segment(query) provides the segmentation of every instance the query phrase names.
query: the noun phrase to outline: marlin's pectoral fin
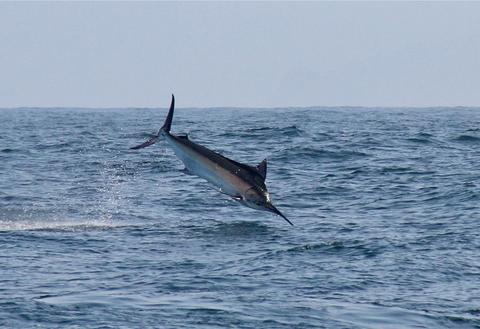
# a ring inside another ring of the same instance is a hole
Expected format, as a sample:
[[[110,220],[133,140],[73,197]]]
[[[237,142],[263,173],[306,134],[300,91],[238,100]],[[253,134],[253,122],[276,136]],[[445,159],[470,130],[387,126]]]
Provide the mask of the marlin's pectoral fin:
[[[242,196],[238,195],[231,195],[227,193],[226,193],[220,188],[218,191],[221,193],[230,197],[234,200],[237,201],[241,201],[243,199]]]

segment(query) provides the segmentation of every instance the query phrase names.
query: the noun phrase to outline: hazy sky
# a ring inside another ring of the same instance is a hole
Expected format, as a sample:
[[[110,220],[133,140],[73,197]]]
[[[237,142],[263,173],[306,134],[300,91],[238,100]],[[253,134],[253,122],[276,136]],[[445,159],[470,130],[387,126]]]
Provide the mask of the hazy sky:
[[[480,105],[480,3],[333,3],[111,3],[0,3],[0,107],[34,106],[139,107],[168,107],[170,93],[176,93],[178,107],[243,106],[253,107],[331,105],[387,106]]]

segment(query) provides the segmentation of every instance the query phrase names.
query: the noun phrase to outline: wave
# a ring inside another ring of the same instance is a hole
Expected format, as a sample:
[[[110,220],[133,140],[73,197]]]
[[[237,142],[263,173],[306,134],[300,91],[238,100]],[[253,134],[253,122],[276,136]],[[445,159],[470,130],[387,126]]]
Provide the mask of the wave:
[[[246,130],[251,132],[262,131],[270,131],[274,133],[280,133],[284,135],[291,136],[301,135],[304,131],[294,125],[290,126],[284,127],[261,127],[248,129]]]
[[[316,160],[314,159],[328,159],[339,160],[357,158],[366,157],[370,156],[369,154],[364,152],[352,150],[344,150],[334,151],[330,150],[318,149],[310,147],[295,147],[293,148],[288,148],[278,153],[275,157],[279,157],[282,159],[290,159],[293,157]]]
[[[432,141],[428,139],[422,138],[407,138],[407,142],[408,141],[415,143],[427,144],[432,143]]]
[[[290,126],[284,127],[270,127],[270,126],[250,128],[248,129],[236,131],[229,131],[219,134],[219,137],[232,137],[234,138],[256,136],[262,135],[263,136],[281,136],[292,137],[301,136],[305,134],[303,130],[294,125]]]
[[[79,141],[58,141],[60,142],[56,142],[41,144],[36,146],[36,149],[39,150],[58,149],[67,149],[72,147],[76,145],[81,145],[83,144]]]
[[[433,135],[428,133],[423,132],[416,134],[420,137],[424,138],[428,138],[433,137]]]
[[[10,154],[17,154],[30,155],[31,153],[32,152],[28,149],[11,148],[7,147],[8,148],[0,149],[0,153],[4,153],[6,154],[5,156],[9,155]]]
[[[301,307],[307,307],[322,310],[328,315],[332,317],[336,320],[349,325],[340,327],[370,328],[374,329],[395,328],[448,328],[457,327],[463,325],[462,327],[471,328],[477,327],[479,321],[474,318],[445,314],[440,312],[423,310],[411,309],[379,303],[373,303],[359,302],[355,303],[349,302],[342,302],[333,299],[305,298],[297,305]]]
[[[461,135],[455,138],[454,137],[454,141],[470,143],[479,143],[480,141],[480,137],[469,135]]]
[[[373,257],[378,255],[383,251],[381,246],[374,245],[358,240],[347,240],[343,241],[339,240],[333,240],[333,241],[309,244],[304,244],[293,247],[290,248],[267,253],[260,256],[262,258],[270,258],[275,255],[278,256],[289,254],[317,253],[326,254],[346,254],[352,256],[356,256]]]

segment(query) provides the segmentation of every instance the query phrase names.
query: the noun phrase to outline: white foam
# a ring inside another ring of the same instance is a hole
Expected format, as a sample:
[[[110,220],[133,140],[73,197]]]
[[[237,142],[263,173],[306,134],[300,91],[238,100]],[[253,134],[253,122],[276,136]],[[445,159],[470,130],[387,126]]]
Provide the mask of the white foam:
[[[93,230],[97,229],[101,230],[104,229],[108,229],[120,226],[119,224],[115,224],[112,220],[99,219],[95,220],[34,220],[30,219],[26,220],[16,219],[14,220],[0,220],[0,231],[18,231],[41,230],[54,230],[77,231]]]

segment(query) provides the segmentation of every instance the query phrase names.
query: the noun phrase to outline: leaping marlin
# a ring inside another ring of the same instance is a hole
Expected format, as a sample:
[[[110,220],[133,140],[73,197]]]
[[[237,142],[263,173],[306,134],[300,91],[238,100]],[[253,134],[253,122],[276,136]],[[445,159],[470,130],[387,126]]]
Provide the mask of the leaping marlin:
[[[205,147],[195,143],[188,139],[188,136],[174,135],[170,133],[174,110],[175,99],[173,94],[169,112],[163,125],[153,137],[147,141],[137,146],[130,148],[135,150],[150,146],[157,142],[162,135],[172,148],[177,156],[184,164],[187,171],[204,179],[219,188],[221,193],[226,194],[243,204],[251,208],[271,212],[280,216],[293,226],[293,224],[272,204],[270,196],[265,183],[267,168],[267,161],[265,159],[255,167],[237,162],[221,155]]]

